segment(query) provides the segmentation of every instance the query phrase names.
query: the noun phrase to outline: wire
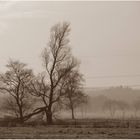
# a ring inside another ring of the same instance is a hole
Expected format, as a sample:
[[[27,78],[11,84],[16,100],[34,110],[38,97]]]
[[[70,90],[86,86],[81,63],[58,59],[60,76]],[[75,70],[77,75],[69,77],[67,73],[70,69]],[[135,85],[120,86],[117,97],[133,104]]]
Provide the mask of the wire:
[[[139,77],[140,79],[140,74],[136,74],[132,75],[113,75],[99,76],[89,76],[85,78],[89,79],[93,79],[102,78],[104,79],[109,78],[125,78],[134,77],[138,78]]]

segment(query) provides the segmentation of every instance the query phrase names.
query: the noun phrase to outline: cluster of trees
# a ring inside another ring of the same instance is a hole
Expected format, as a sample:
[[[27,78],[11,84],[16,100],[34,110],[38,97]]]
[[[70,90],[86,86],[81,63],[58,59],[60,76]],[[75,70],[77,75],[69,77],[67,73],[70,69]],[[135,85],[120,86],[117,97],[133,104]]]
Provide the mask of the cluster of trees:
[[[122,113],[122,117],[124,120],[126,111],[129,107],[129,106],[126,102],[122,101],[120,101],[108,99],[104,104],[103,110],[106,111],[108,111],[112,119],[113,118],[114,118],[117,111],[121,111]]]
[[[81,73],[80,75],[79,68],[79,63],[76,58],[72,56],[71,50],[69,46],[69,41],[68,37],[70,32],[70,27],[69,23],[65,22],[61,24],[61,23],[55,25],[51,28],[50,35],[50,39],[47,47],[43,50],[42,55],[42,59],[44,67],[45,68],[43,72],[37,75],[34,74],[32,69],[28,69],[26,64],[22,63],[22,62],[10,60],[6,66],[8,70],[4,74],[0,74],[0,92],[8,95],[2,108],[9,111],[13,115],[14,115],[19,122],[23,123],[29,119],[33,116],[40,113],[44,113],[46,117],[47,124],[53,124],[53,114],[59,110],[63,108],[64,109],[70,109],[72,113],[72,118],[75,119],[74,112],[74,108],[83,103],[86,103],[86,97],[83,91],[82,87],[83,77]]]
[[[118,100],[119,101],[115,100],[109,99],[108,100],[104,102],[103,106],[103,110],[109,113],[107,114],[110,114],[110,117],[113,118],[114,118],[116,114],[118,111],[121,112],[122,119],[124,119],[127,111],[133,111],[134,113],[134,117],[137,118],[138,116],[138,114],[140,110],[140,101],[139,99],[135,100],[132,104],[130,104],[124,101]]]

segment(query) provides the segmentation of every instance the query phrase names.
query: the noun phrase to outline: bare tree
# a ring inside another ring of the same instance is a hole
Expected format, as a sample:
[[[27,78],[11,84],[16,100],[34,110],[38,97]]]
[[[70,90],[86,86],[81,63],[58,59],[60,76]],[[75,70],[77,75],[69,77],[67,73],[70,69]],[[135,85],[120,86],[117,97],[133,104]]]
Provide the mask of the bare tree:
[[[110,114],[111,118],[114,118],[115,116],[115,114],[118,108],[117,104],[115,100],[108,99],[107,102],[106,100],[103,106],[103,110],[106,111],[108,111]]]
[[[28,93],[27,88],[33,76],[33,73],[31,69],[26,68],[26,64],[22,63],[18,61],[14,61],[10,60],[8,64],[6,66],[8,69],[5,73],[0,75],[0,80],[1,84],[0,91],[4,93],[8,93],[10,95],[6,102],[4,103],[6,104],[5,107],[11,111],[13,111],[15,115],[22,124],[24,121],[24,115],[26,115],[30,104],[31,102],[31,98],[29,102],[29,97]]]
[[[140,111],[140,100],[138,99],[134,101],[132,105],[133,106],[135,118],[139,117],[138,116],[138,112]]]
[[[19,109],[17,105],[16,100],[13,98],[11,98],[11,95],[9,95],[4,98],[3,99],[3,104],[1,106],[1,110],[6,113],[7,113],[12,117],[13,115],[14,119],[16,116],[17,120],[20,116],[19,115]],[[24,115],[23,116],[23,117],[28,114],[30,113],[30,112],[33,108],[33,104],[36,103],[32,100],[30,99],[33,98],[29,95],[31,97],[27,97],[27,98],[28,99],[24,100],[24,104],[22,108],[22,111]],[[24,119],[23,120],[24,122]]]
[[[74,110],[77,107],[87,102],[85,94],[84,95],[82,86],[81,81],[83,81],[83,77],[82,76],[79,72],[78,70],[73,70],[75,71],[71,71],[71,73],[69,73],[68,77],[65,79],[66,85],[65,84],[66,88],[66,93],[65,97],[66,95],[65,103],[66,107],[71,110],[72,115],[72,119],[75,119]]]
[[[117,102],[118,110],[120,110],[122,113],[122,119],[126,118],[125,117],[126,110],[130,109],[129,108],[128,102],[127,104],[125,101],[117,101],[116,104]]]
[[[68,47],[69,41],[68,37],[70,30],[70,28],[68,23],[64,22],[63,24],[57,24],[51,28],[50,40],[48,44],[48,47],[44,49],[42,55],[43,63],[45,67],[45,75],[41,76],[40,81],[36,80],[32,83],[31,90],[31,94],[40,98],[42,98],[42,103],[43,101],[44,107],[42,108],[46,113],[46,117],[48,125],[53,123],[52,116],[53,118],[53,113],[55,109],[58,106],[55,104],[60,104],[61,100],[65,93],[64,90],[64,80],[72,70],[77,68],[78,63],[76,59],[72,56],[71,51],[69,45]]]

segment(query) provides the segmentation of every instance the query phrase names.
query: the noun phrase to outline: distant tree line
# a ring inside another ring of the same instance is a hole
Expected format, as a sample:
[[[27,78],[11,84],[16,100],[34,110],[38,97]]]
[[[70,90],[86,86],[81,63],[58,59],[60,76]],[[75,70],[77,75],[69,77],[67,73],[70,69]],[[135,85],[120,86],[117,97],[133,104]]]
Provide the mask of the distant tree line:
[[[51,28],[50,34],[50,38],[47,46],[42,52],[42,60],[44,68],[40,74],[36,75],[34,74],[33,70],[28,68],[27,65],[19,61],[10,60],[6,65],[7,69],[6,73],[0,74],[0,92],[5,94],[6,98],[2,107],[3,110],[8,112],[21,124],[28,120],[32,117],[36,115],[41,113],[45,114],[47,124],[53,124],[53,115],[62,109],[67,109],[71,110],[72,114],[72,119],[75,119],[74,109],[82,104],[87,102],[86,96],[83,92],[83,75],[79,71],[79,63],[77,59],[72,55],[71,49],[69,46],[69,38],[68,38],[70,31],[70,24],[66,22],[63,23],[59,23],[55,25]]]
[[[126,118],[126,113],[129,111],[133,111],[134,115],[132,115],[130,116],[136,119],[139,117],[138,114],[140,111],[140,99],[135,100],[131,103],[133,104],[130,104],[126,102],[121,100],[108,99],[104,102],[103,107],[103,111],[107,112],[108,114],[108,116],[109,114],[111,118],[115,118],[116,117],[116,113],[118,112],[122,114],[119,115],[123,117],[121,118],[124,119]]]

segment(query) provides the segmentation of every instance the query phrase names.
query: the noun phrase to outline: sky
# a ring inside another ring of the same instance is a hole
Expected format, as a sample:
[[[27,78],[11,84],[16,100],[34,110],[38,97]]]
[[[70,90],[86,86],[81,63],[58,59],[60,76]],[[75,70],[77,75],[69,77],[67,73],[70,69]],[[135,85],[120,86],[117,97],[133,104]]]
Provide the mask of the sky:
[[[0,72],[4,72],[6,70],[5,66],[8,62],[9,58],[22,61],[22,62],[27,63],[29,68],[33,68],[36,73],[41,72],[43,69],[41,58],[41,53],[44,47],[46,47],[49,39],[50,28],[54,25],[59,22],[67,21],[71,23],[70,44],[74,56],[78,58],[81,62],[80,69],[81,73],[84,75],[86,87],[101,87],[116,86],[125,85],[123,86],[132,85],[140,85],[140,13],[140,1],[135,2],[129,1],[130,2],[123,1],[125,2],[117,1],[119,2],[95,1],[80,2],[72,1],[68,2],[64,1],[60,2],[60,1],[53,2],[45,1],[14,1],[0,1]]]

